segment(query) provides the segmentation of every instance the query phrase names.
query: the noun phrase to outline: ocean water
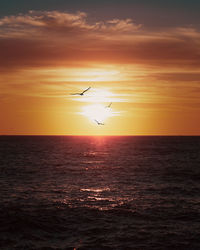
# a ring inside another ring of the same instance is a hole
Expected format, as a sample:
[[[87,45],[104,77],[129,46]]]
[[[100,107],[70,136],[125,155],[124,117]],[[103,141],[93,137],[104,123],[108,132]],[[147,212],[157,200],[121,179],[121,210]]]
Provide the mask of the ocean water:
[[[80,137],[58,136],[0,136],[0,249],[17,249],[21,250],[38,249],[48,250],[59,249],[93,249],[140,249],[179,249],[200,249],[200,137],[155,137],[151,136],[137,137]]]

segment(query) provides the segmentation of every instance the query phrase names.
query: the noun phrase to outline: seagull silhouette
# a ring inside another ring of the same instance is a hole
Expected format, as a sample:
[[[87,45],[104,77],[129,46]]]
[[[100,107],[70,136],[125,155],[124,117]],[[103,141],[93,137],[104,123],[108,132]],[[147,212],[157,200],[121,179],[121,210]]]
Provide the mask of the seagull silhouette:
[[[103,125],[105,124],[98,121],[95,119],[94,121],[99,125]]]
[[[87,89],[80,93],[74,93],[70,95],[79,95],[83,96],[85,92],[89,90],[91,87],[88,87]]]
[[[105,106],[105,108],[110,108],[112,104],[112,101],[109,105]]]

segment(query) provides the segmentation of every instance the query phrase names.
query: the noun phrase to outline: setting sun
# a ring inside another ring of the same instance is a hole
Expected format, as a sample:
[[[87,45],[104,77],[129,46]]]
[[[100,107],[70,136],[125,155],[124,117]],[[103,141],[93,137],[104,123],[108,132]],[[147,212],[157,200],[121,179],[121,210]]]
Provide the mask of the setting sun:
[[[104,106],[100,104],[94,104],[92,105],[85,106],[81,109],[83,110],[80,114],[84,115],[85,116],[90,120],[94,122],[95,122],[95,120],[99,122],[104,123],[108,117],[114,116],[114,114],[111,108],[107,106]]]

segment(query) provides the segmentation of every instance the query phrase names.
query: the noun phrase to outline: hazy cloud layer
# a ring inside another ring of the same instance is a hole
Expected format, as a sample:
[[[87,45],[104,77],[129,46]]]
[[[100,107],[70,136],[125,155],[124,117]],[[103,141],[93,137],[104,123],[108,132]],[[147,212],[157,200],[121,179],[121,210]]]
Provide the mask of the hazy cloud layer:
[[[200,65],[200,32],[191,28],[178,27],[173,29],[156,32],[146,30],[141,24],[136,24],[130,19],[116,19],[93,23],[90,23],[87,18],[87,14],[82,12],[72,13],[53,11],[30,11],[25,15],[7,16],[0,19],[0,49],[1,57],[0,66],[1,70],[7,70],[12,68],[37,67],[46,67],[51,66],[55,67],[64,66],[68,67],[72,66],[96,63],[119,64],[131,64],[149,67],[185,69],[197,69]]]

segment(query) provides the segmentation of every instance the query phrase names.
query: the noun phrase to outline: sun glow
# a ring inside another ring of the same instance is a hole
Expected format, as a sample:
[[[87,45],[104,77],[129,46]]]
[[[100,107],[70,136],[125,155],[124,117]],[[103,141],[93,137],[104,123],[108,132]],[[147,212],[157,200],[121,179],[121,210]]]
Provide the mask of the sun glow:
[[[91,105],[85,106],[81,109],[83,110],[80,114],[84,115],[85,116],[90,120],[94,122],[95,122],[95,120],[99,122],[103,123],[105,122],[107,118],[114,116],[115,114],[110,107],[101,105],[102,104],[95,104]]]

